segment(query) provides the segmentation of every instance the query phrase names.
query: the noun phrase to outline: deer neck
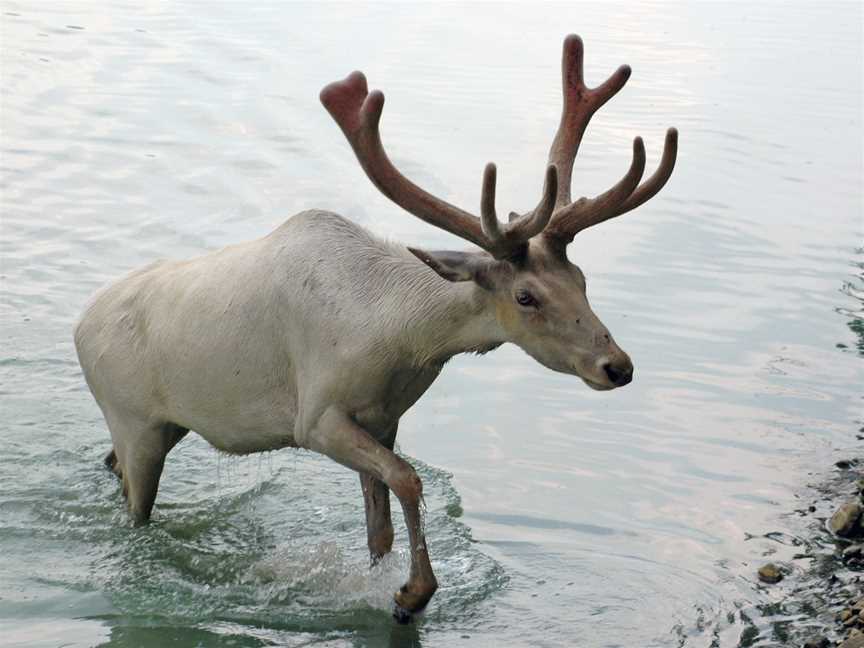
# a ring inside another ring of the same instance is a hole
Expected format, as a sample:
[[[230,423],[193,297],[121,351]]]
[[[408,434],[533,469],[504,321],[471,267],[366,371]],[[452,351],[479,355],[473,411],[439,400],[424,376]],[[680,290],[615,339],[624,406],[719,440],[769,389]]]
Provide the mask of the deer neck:
[[[505,341],[505,335],[496,317],[491,297],[481,288],[472,282],[447,282],[428,274],[435,283],[413,311],[408,331],[418,364],[442,365],[455,355],[470,352],[482,354],[497,348]]]

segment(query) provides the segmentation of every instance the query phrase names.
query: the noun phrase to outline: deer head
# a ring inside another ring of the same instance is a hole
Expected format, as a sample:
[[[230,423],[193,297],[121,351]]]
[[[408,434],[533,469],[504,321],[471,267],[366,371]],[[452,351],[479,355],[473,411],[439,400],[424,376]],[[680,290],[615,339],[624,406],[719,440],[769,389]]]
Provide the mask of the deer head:
[[[562,63],[563,109],[560,124],[551,147],[541,200],[535,209],[523,215],[511,213],[506,224],[500,222],[495,211],[496,167],[490,163],[484,170],[479,218],[430,194],[408,180],[390,163],[381,143],[379,127],[385,96],[379,91],[368,92],[364,74],[355,71],[344,80],[330,84],[321,91],[320,100],[345,134],[366,174],[383,194],[418,218],[475,244],[483,251],[431,251],[408,249],[448,282],[472,281],[483,290],[507,339],[553,370],[578,375],[593,389],[604,390],[626,385],[632,380],[633,366],[627,354],[621,350],[588,304],[584,274],[567,259],[566,248],[579,231],[640,206],[660,190],[672,174],[677,152],[677,130],[668,129],[661,161],[653,176],[640,184],[645,165],[645,150],[641,137],[634,140],[631,166],[620,181],[598,196],[571,201],[571,171],[584,132],[593,114],[623,87],[630,75],[630,67],[622,65],[607,81],[593,89],[584,84],[582,40],[572,34],[564,40]]]

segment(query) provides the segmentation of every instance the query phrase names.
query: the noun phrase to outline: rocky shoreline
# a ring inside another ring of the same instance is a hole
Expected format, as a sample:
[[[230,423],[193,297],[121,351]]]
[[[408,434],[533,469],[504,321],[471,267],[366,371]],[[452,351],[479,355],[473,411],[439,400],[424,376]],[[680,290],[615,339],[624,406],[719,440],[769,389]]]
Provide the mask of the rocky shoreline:
[[[827,499],[832,502],[833,513],[828,519],[815,517],[813,528],[818,537],[818,545],[832,547],[833,551],[804,556],[813,560],[808,578],[817,582],[808,586],[794,589],[793,594],[800,592],[806,600],[801,605],[810,609],[812,616],[833,621],[833,627],[825,627],[824,631],[797,638],[794,644],[803,648],[864,648],[864,544],[864,461],[857,459],[836,461],[836,473],[828,482],[816,488],[823,502]],[[780,582],[787,573],[784,569],[772,563],[760,566],[757,575],[760,581],[768,585]],[[810,515],[817,512],[816,502],[798,513]],[[858,436],[859,441],[864,439],[862,427]]]
[[[843,460],[836,463],[836,467],[849,475],[847,482],[852,485],[852,492],[846,492],[847,497],[838,507],[827,523],[827,528],[837,539],[836,558],[844,570],[859,572],[864,571],[864,476],[860,469],[858,460]],[[848,596],[846,592],[838,601],[843,607],[836,615],[836,621],[843,639],[839,645],[843,648],[864,648],[864,595],[860,574],[850,579]],[[812,644],[806,648],[815,648],[819,644]],[[822,640],[823,647],[831,645]],[[831,576],[837,578],[836,573]]]

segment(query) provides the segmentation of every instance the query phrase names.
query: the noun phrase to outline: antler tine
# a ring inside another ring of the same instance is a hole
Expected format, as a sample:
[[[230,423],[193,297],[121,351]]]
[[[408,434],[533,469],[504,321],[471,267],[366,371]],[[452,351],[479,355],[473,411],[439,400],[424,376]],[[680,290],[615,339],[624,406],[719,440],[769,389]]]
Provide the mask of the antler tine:
[[[391,200],[422,220],[471,242],[485,249],[489,248],[489,242],[483,233],[479,218],[428,193],[402,175],[394,166],[387,156],[380,139],[379,125],[384,103],[384,95],[379,91],[368,92],[366,79],[362,72],[355,71],[343,80],[329,84],[320,93],[321,102],[340,127],[349,142],[366,174],[379,190]]]
[[[557,167],[552,164],[547,167],[544,182],[544,192],[540,202],[534,210],[522,216],[512,214],[507,229],[508,233],[516,239],[526,241],[544,231],[550,221],[554,211],[559,189],[559,179]]]
[[[551,224],[543,235],[566,242],[573,241],[574,235],[590,226],[604,221],[620,213],[618,209],[631,196],[638,185],[644,172],[646,157],[644,144],[641,137],[635,137],[633,143],[632,161],[627,173],[610,189],[592,199],[582,198],[577,201],[556,210]]]
[[[488,239],[493,240],[500,239],[502,235],[495,207],[496,181],[497,170],[495,165],[489,162],[484,169],[481,198],[481,224],[482,230]]]
[[[678,140],[678,133],[676,128],[669,128],[666,133],[661,160],[655,172],[644,182],[635,189],[631,195],[618,206],[612,216],[617,216],[634,209],[650,199],[660,191],[671,176],[676,163]]]
[[[571,34],[564,40],[562,59],[563,106],[560,124],[549,152],[549,163],[557,166],[559,174],[559,185],[556,206],[561,207],[571,203],[571,186],[572,168],[585,130],[594,113],[623,87],[631,73],[629,66],[623,65],[601,85],[591,90],[585,85],[583,70],[584,48],[581,38],[577,35]]]
[[[544,193],[538,206],[532,211],[522,215],[512,212],[508,223],[502,227],[497,218],[494,205],[496,170],[495,165],[490,163],[484,171],[483,186],[483,193],[481,201],[481,219],[483,232],[488,238],[493,249],[506,251],[499,258],[514,256],[524,248],[524,244],[531,238],[541,233],[548,224],[554,211],[558,185],[556,166],[551,165],[547,168],[544,183]]]

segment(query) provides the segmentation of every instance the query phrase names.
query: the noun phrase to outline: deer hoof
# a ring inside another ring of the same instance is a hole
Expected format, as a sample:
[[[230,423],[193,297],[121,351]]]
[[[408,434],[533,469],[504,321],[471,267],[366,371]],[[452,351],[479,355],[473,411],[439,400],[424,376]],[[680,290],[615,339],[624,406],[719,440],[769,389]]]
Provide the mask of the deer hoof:
[[[398,624],[402,625],[406,625],[410,623],[413,619],[413,614],[409,611],[396,603],[394,607],[393,613],[393,617]]]
[[[394,612],[394,617],[400,623],[409,623],[413,616],[423,611],[437,588],[437,584],[430,587],[423,587],[420,592],[411,591],[407,585],[402,587],[394,596],[395,605]]]

